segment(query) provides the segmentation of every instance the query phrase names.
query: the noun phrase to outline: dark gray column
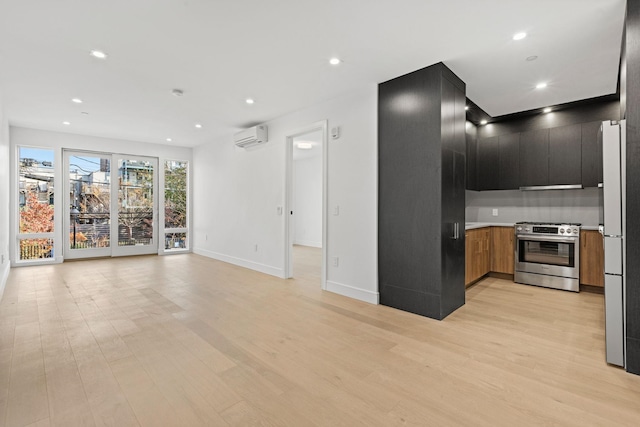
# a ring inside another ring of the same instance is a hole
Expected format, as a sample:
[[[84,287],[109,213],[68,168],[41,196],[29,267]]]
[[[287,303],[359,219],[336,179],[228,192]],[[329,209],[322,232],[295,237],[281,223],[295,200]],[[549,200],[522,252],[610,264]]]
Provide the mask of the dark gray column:
[[[378,256],[380,303],[386,305],[441,320],[464,303],[464,232],[466,155],[465,132],[465,85],[444,64],[440,63],[402,76],[379,85],[378,135],[379,141],[379,199]]]
[[[627,221],[626,230],[626,267],[625,271],[626,283],[626,325],[627,371],[640,375],[640,261],[640,215],[640,0],[628,0],[627,5],[626,32],[626,49],[622,49],[626,56],[626,72],[621,72],[621,89],[626,88],[626,102],[622,105],[626,107],[627,148],[626,157],[626,217]]]

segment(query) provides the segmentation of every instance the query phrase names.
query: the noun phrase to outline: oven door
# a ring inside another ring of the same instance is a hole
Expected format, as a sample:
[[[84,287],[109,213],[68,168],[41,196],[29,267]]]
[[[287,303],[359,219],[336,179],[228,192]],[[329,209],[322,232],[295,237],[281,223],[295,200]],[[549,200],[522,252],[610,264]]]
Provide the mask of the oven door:
[[[516,271],[557,276],[571,278],[579,278],[579,238],[575,237],[546,236],[534,235],[517,235],[515,269]]]

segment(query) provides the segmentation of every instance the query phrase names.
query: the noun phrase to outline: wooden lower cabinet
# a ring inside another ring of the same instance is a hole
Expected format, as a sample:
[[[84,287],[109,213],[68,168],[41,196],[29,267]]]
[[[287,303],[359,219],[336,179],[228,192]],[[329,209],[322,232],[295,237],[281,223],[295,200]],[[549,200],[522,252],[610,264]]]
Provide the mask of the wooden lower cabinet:
[[[600,287],[604,287],[604,244],[602,235],[598,231],[590,230],[581,230],[580,235],[580,284]]]
[[[515,236],[513,227],[506,227],[495,226],[468,230],[465,234],[465,285],[469,285],[490,272],[509,274],[514,274],[515,248]],[[580,237],[580,284],[600,287],[604,287],[604,251],[603,236],[596,230],[581,230]]]
[[[465,284],[467,285],[487,274],[490,270],[491,265],[490,248],[490,241],[491,236],[489,227],[467,230],[465,234]]]
[[[513,227],[500,227],[496,226],[491,228],[491,271],[494,272],[509,274],[514,274],[515,231]]]

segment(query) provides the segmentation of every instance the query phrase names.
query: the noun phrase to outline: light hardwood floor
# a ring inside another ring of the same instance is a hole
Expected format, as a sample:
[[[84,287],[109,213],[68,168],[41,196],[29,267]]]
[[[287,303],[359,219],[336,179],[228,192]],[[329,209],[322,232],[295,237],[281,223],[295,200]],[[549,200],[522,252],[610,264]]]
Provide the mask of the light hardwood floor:
[[[640,422],[640,378],[604,363],[603,295],[565,292],[527,286],[490,278],[468,289],[466,305],[441,322],[380,306],[371,305],[319,290],[318,250],[296,248],[295,280],[282,280],[196,255],[155,256],[70,262],[59,265],[12,269],[0,310],[0,426],[32,425],[195,426],[203,425],[334,426],[501,426],[551,425],[570,426],[637,426]]]

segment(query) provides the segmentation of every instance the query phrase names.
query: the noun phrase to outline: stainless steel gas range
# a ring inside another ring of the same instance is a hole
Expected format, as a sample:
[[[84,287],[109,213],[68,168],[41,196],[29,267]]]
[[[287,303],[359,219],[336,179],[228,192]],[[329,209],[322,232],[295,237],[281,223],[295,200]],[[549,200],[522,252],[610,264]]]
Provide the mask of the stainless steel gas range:
[[[579,292],[579,246],[581,224],[571,223],[560,223],[520,222],[515,224],[516,247],[515,252],[515,268],[514,281],[518,283],[534,285],[570,291]]]

